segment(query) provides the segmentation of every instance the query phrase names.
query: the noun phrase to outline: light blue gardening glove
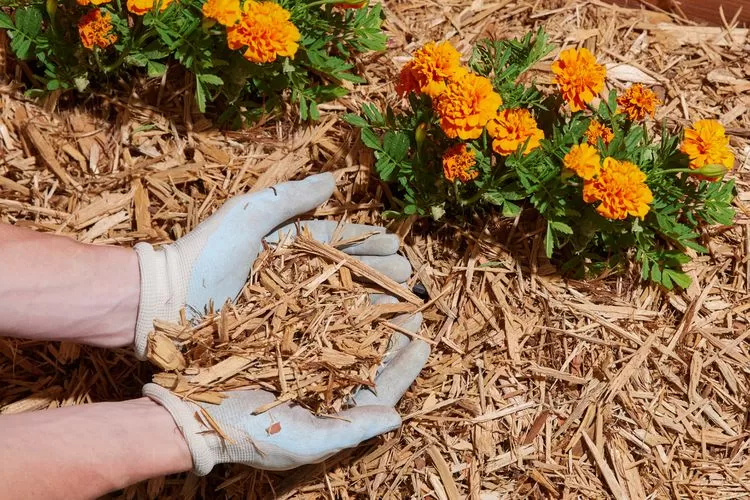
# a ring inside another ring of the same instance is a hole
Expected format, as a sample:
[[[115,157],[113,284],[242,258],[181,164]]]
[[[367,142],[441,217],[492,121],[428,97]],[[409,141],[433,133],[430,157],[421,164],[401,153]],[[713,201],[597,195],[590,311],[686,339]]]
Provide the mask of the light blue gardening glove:
[[[430,350],[429,345],[420,340],[412,340],[406,335],[399,333],[392,336],[389,348],[375,380],[375,388],[362,388],[354,395],[351,407],[332,417],[317,417],[302,407],[291,403],[285,403],[258,415],[252,415],[255,409],[274,401],[275,396],[269,392],[258,390],[226,392],[227,398],[218,405],[203,403],[199,404],[230,440],[226,440],[204,422],[206,417],[201,417],[198,404],[184,401],[157,384],[146,384],[143,393],[167,409],[182,432],[192,455],[194,472],[199,475],[208,474],[217,463],[239,463],[266,470],[286,470],[307,464],[320,462],[344,449],[356,446],[366,440],[399,427],[402,419],[393,408],[418,375],[427,360]],[[422,324],[421,314],[403,315],[393,320],[406,330],[416,333]],[[372,302],[391,302],[396,299],[380,296]]]
[[[173,243],[156,249],[147,243],[138,243],[135,247],[138,257],[140,272],[140,301],[134,343],[136,355],[145,360],[149,334],[153,329],[154,320],[178,322],[181,309],[185,308],[190,319],[205,313],[210,303],[218,310],[227,300],[234,301],[247,281],[253,263],[262,249],[262,239],[268,235],[270,240],[277,239],[279,232],[297,231],[294,224],[281,226],[294,218],[319,206],[329,198],[336,186],[332,174],[326,173],[309,177],[302,181],[288,182],[254,193],[234,197],[187,235]],[[360,234],[374,232],[380,233],[358,244],[354,244],[343,250],[399,282],[405,281],[412,270],[407,260],[396,253],[399,247],[398,236],[384,233],[384,228],[346,224],[340,238],[348,239]],[[338,224],[332,221],[309,221],[301,225],[310,229],[313,238],[328,243]]]

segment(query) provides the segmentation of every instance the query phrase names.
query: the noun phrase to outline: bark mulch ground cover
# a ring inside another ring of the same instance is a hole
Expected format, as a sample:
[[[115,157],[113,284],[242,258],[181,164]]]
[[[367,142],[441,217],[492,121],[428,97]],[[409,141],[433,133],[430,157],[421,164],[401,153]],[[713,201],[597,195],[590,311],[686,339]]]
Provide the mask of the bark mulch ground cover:
[[[725,11],[722,26],[702,26],[663,11],[618,8],[599,2],[528,2],[524,0],[448,1],[438,2],[385,2],[390,49],[360,62],[369,84],[325,107],[320,122],[301,128],[288,119],[270,120],[243,131],[220,131],[193,109],[190,82],[174,76],[159,81],[119,83],[113,93],[82,101],[54,94],[40,103],[23,99],[19,84],[26,70],[0,52],[0,134],[0,221],[98,244],[131,245],[144,239],[156,244],[179,238],[233,195],[322,171],[335,171],[339,184],[333,199],[310,215],[362,223],[383,223],[378,214],[390,195],[372,176],[372,159],[353,130],[337,118],[344,111],[357,112],[362,101],[394,102],[393,79],[408,54],[428,40],[449,39],[466,54],[472,42],[484,36],[516,37],[543,25],[557,46],[585,45],[607,64],[609,87],[641,81],[656,89],[664,103],[657,111],[656,120],[685,126],[700,118],[717,118],[726,126],[736,156],[737,218],[734,227],[713,228],[704,241],[711,254],[696,258],[688,269],[694,283],[684,291],[672,292],[639,283],[631,274],[607,275],[585,282],[564,279],[544,257],[542,227],[531,213],[515,219],[491,219],[460,227],[408,219],[389,225],[404,238],[404,251],[430,298],[420,336],[432,343],[432,354],[424,371],[398,406],[405,423],[400,430],[320,464],[284,473],[269,473],[238,466],[219,467],[205,479],[189,474],[152,479],[111,496],[119,498],[366,498],[488,499],[514,497],[553,498],[746,498],[750,493],[750,228],[750,173],[750,37]],[[159,369],[135,359],[127,350],[107,352],[73,345],[0,339],[0,414],[135,397]],[[538,83],[550,83],[552,53],[534,69]]]

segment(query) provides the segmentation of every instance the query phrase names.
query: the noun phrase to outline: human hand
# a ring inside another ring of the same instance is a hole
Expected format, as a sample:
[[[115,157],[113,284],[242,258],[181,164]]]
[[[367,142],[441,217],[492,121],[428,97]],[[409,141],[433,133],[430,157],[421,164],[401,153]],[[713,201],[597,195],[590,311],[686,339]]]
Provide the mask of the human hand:
[[[171,244],[155,249],[148,243],[139,243],[135,246],[140,270],[140,301],[136,323],[134,344],[136,355],[145,360],[149,333],[153,330],[153,320],[178,321],[180,312],[184,307],[189,317],[202,315],[211,303],[218,309],[228,300],[235,300],[247,280],[253,263],[262,249],[262,241],[267,235],[269,240],[277,240],[279,233],[296,231],[296,225],[290,224],[278,229],[284,223],[324,203],[333,193],[335,182],[331,173],[312,176],[300,181],[283,183],[256,193],[237,196],[231,199],[188,234]],[[343,240],[369,232],[380,233],[342,250],[399,282],[406,281],[412,269],[407,260],[396,254],[400,242],[395,235],[385,234],[383,228],[345,223],[341,236]],[[323,242],[329,242],[338,223],[332,221],[309,221],[300,225],[309,229],[313,238]]]
[[[287,402],[257,415],[252,414],[256,409],[274,401],[275,395],[261,390],[241,390],[224,393],[227,397],[219,405],[187,402],[157,384],[144,385],[144,394],[167,409],[184,436],[192,455],[194,472],[199,475],[206,475],[218,463],[239,463],[266,470],[286,470],[307,464],[320,462],[344,449],[353,447],[368,439],[397,428],[401,425],[401,418],[394,407],[421,371],[429,355],[430,346],[420,339],[412,340],[400,332],[391,337],[388,351],[376,377],[374,388],[362,388],[353,396],[351,407],[331,417],[319,417],[298,405]],[[402,315],[393,320],[405,330],[416,334],[422,323],[421,313]],[[200,413],[200,405],[210,416],[229,440],[204,423],[205,418],[196,418]],[[372,299],[375,303],[394,302],[393,297],[379,296]]]

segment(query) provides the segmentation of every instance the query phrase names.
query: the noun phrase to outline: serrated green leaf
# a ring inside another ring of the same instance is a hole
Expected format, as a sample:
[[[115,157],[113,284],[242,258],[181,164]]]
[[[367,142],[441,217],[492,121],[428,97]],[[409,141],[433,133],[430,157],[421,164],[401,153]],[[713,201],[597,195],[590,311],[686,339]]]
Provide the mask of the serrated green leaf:
[[[663,274],[667,276],[671,282],[673,282],[678,286],[683,289],[688,287],[692,284],[692,279],[688,275],[683,272],[672,269],[665,269]]]
[[[553,229],[562,233],[567,234],[573,234],[573,230],[569,225],[559,221],[551,221],[549,224],[552,228]]]
[[[552,228],[548,222],[547,229],[544,244],[545,242],[545,254],[547,258],[551,258],[553,254],[554,248],[554,238]]]
[[[206,84],[213,85],[223,85],[224,83],[223,79],[216,75],[210,74],[199,74],[197,76],[200,81]]]
[[[509,201],[504,201],[502,208],[502,214],[504,217],[513,218],[517,217],[521,212],[522,210],[520,206],[516,204]]]
[[[341,118],[347,123],[356,127],[361,128],[365,128],[369,126],[366,120],[360,116],[352,113],[348,113]]]
[[[362,128],[360,135],[362,143],[367,147],[377,151],[381,151],[381,145],[379,137],[372,130],[368,128]]]
[[[391,157],[395,162],[399,162],[405,159],[410,147],[410,142],[409,138],[405,133],[401,132],[387,131],[383,138],[383,151]]]
[[[13,23],[10,17],[6,14],[2,12],[0,12],[0,29],[4,29],[11,30],[15,28]]]
[[[33,39],[41,32],[43,18],[42,11],[36,6],[29,6],[27,7],[17,9],[15,13],[16,30]]]

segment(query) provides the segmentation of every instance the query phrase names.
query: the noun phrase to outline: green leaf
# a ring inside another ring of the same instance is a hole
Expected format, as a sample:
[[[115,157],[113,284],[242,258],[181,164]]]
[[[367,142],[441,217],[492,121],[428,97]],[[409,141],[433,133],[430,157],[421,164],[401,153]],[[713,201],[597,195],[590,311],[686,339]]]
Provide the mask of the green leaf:
[[[504,201],[502,208],[502,214],[504,217],[515,218],[520,214],[522,210],[520,206],[516,204],[509,201]]]
[[[0,29],[5,29],[10,30],[14,29],[14,26],[12,21],[10,17],[6,14],[2,12],[0,12]]]
[[[16,25],[16,29],[28,37],[33,39],[41,32],[43,16],[41,10],[35,6],[28,6],[28,7],[17,9],[15,15]]]
[[[692,282],[692,278],[683,272],[672,269],[665,269],[663,274],[681,288],[686,288],[690,286]]]
[[[571,235],[574,233],[572,228],[569,225],[559,221],[551,221],[549,224],[552,228],[553,229],[562,233]]]
[[[369,126],[366,120],[360,116],[352,113],[348,113],[342,117],[345,122],[356,127],[361,128],[365,128]]]
[[[662,275],[661,271],[657,265],[654,265],[651,269],[650,277],[652,281],[656,282],[657,283],[661,283],[662,279]]]
[[[365,146],[377,151],[381,151],[382,150],[379,137],[372,130],[368,128],[363,128],[361,131],[361,138],[362,142]]]
[[[158,77],[163,75],[166,70],[166,65],[162,63],[155,61],[149,60],[146,64],[147,72],[148,76],[152,78]]]
[[[391,157],[394,161],[399,162],[405,159],[409,150],[410,144],[409,136],[402,132],[387,131],[383,138],[383,151]]]
[[[552,224],[548,223],[547,228],[545,239],[545,253],[547,258],[551,258],[554,250],[554,237],[551,225]]]
[[[310,118],[313,120],[319,120],[320,118],[320,112],[317,103],[313,100],[314,101],[310,101]]]
[[[299,101],[299,107],[300,119],[303,120],[307,120],[309,116],[308,111],[308,106],[307,101],[304,96],[300,96]]]
[[[211,85],[223,85],[224,82],[219,76],[211,74],[198,74],[198,79],[202,82]]]
[[[19,35],[11,40],[11,48],[16,55],[19,59],[24,60],[28,59],[30,55],[32,43],[32,39]]]

